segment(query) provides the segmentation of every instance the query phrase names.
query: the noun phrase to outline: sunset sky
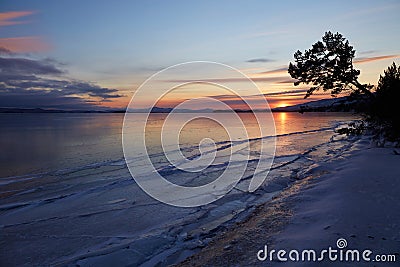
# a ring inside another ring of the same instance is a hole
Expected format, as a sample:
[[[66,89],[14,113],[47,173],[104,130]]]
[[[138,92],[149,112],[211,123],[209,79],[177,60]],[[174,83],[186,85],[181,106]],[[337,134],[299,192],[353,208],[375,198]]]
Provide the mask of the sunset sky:
[[[2,0],[0,4],[0,107],[79,109],[95,109],[99,107],[125,108],[135,90],[150,76],[166,67],[184,62],[197,60],[219,62],[237,68],[253,79],[266,97],[272,107],[296,104],[303,101],[304,91],[309,87],[302,85],[294,87],[287,72],[288,63],[293,60],[293,54],[297,49],[304,51],[321,38],[325,31],[341,32],[357,50],[355,65],[361,71],[360,82],[376,84],[380,74],[393,62],[400,63],[400,30],[399,23],[400,1],[189,1],[32,1]],[[203,91],[194,85],[177,94],[170,95],[162,106],[174,105],[180,101],[202,95]],[[226,96],[218,90],[206,93],[222,100],[232,100],[230,96]],[[330,97],[322,93],[310,99]],[[230,79],[222,74],[215,79]],[[234,80],[230,82],[241,84],[242,80]],[[182,81],[187,78],[182,72]]]

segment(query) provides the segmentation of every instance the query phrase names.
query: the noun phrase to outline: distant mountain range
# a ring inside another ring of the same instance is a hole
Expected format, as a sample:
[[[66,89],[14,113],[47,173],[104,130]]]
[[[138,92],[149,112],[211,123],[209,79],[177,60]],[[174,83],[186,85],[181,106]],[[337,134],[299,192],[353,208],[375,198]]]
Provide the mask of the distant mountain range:
[[[275,108],[270,111],[275,112],[348,112],[353,111],[356,104],[355,100],[347,96],[335,98],[312,101],[306,103],[283,107]],[[60,110],[56,109],[28,108],[0,108],[0,113],[125,113],[126,109],[93,110]],[[151,109],[130,109],[129,112],[142,113],[148,113],[149,111],[152,113],[170,113],[174,108],[168,108],[154,107]],[[222,110],[202,109],[198,110],[184,109],[178,109],[174,112],[183,113],[207,113],[216,112],[220,113],[229,112],[233,112],[230,110]],[[252,112],[249,110],[234,109],[235,112],[239,113]],[[255,112],[265,112],[269,110],[259,110]]]
[[[53,109],[33,108],[0,108],[0,113],[106,113],[113,112],[115,111],[93,110],[65,110]]]
[[[70,110],[54,109],[32,108],[0,108],[0,113],[124,113],[127,111],[124,109],[108,109],[98,110]],[[168,108],[154,107],[151,109],[129,109],[130,112],[135,113],[148,113],[149,111],[152,113],[170,113],[174,108]],[[194,113],[192,112],[201,113],[207,113],[214,112],[214,110],[210,109],[190,110],[192,109],[178,109],[174,112],[183,113]]]

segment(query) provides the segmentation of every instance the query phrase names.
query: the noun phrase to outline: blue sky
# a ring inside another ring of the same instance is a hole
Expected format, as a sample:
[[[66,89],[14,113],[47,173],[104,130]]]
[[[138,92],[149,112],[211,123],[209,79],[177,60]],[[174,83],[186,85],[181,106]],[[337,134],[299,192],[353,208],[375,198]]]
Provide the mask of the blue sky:
[[[20,41],[32,42],[33,36],[35,41],[27,51],[16,51],[30,58],[38,59],[52,58],[69,78],[93,83],[102,88],[117,89],[123,97],[108,102],[110,106],[118,105],[123,106],[135,88],[156,71],[168,66],[188,61],[205,60],[220,62],[242,70],[251,77],[259,72],[280,69],[293,60],[293,54],[297,49],[306,50],[328,30],[341,32],[356,49],[358,58],[371,58],[381,56],[392,56],[382,60],[367,60],[357,66],[362,72],[362,82],[376,83],[379,75],[392,61],[399,62],[400,29],[399,24],[400,3],[396,1],[194,1],[35,1],[3,0],[0,4],[0,9],[3,14],[26,11],[32,13],[7,20],[17,23],[0,26],[0,47],[1,39],[32,37]],[[262,91],[268,93],[286,89],[266,82],[260,84]]]

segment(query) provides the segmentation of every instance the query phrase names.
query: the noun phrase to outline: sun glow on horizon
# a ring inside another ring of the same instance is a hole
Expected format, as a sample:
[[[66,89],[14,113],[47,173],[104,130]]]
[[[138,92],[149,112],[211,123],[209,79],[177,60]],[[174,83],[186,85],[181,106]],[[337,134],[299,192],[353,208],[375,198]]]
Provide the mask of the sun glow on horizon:
[[[284,102],[280,103],[279,103],[275,106],[278,108],[289,106],[289,104]]]

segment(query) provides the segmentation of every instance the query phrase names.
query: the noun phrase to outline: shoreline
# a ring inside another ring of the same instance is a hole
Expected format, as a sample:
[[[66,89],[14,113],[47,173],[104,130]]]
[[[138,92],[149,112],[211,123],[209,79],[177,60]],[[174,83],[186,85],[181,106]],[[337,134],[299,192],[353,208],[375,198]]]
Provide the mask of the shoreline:
[[[262,262],[257,259],[257,252],[267,245],[269,250],[312,249],[319,251],[330,246],[336,248],[336,241],[340,238],[346,239],[349,249],[370,249],[375,254],[394,254],[397,262],[384,262],[381,266],[394,266],[399,263],[400,241],[400,215],[397,211],[400,201],[400,182],[397,177],[400,173],[400,156],[393,152],[393,148],[380,148],[371,146],[369,139],[364,138],[357,141],[354,145],[356,149],[345,153],[332,162],[322,163],[312,169],[307,177],[294,183],[268,202],[259,206],[246,220],[217,235],[208,245],[199,252],[187,258],[175,266],[237,266],[242,265],[261,266],[311,266],[313,262],[280,262],[275,259],[271,262],[267,260]],[[340,262],[340,266],[352,266],[355,262]],[[361,262],[356,265],[371,266],[371,262]],[[325,260],[325,264],[334,265],[339,262],[330,262]]]

